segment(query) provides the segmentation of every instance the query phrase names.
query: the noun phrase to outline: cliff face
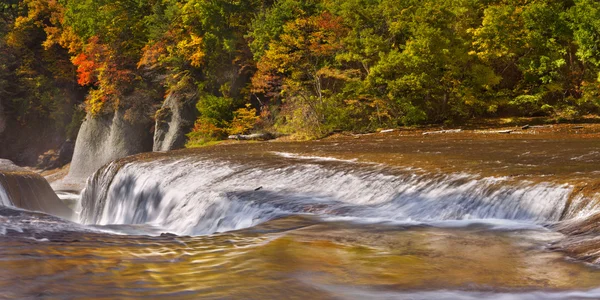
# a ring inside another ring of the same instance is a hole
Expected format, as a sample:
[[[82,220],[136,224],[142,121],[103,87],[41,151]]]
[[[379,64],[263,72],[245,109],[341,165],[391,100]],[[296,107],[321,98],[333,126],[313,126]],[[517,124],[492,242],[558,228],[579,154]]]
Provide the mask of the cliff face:
[[[41,155],[51,150],[58,152],[69,138],[73,140],[81,121],[82,114],[77,107],[83,101],[85,94],[84,89],[74,89],[58,87],[62,91],[61,98],[56,100],[55,107],[36,107],[23,111],[22,103],[8,97],[0,98],[0,158],[8,159],[21,166],[36,166]],[[60,166],[70,161],[71,157],[68,152],[63,151],[66,156],[62,158]]]
[[[182,94],[170,93],[163,103],[161,109],[157,112],[156,117],[154,140],[153,151],[158,152],[179,149],[184,147],[187,139],[186,135],[192,128],[196,119],[196,111],[194,104],[196,98],[196,94]]]
[[[9,113],[5,111],[3,115],[0,113],[0,158],[9,159],[20,165],[36,166],[38,160],[38,156],[51,149],[59,149],[66,139],[65,135],[52,124],[45,123],[45,121],[39,121],[23,124],[19,122]]]
[[[102,116],[93,117],[88,114],[81,127],[77,138],[73,157],[70,170],[67,179],[83,180],[92,174],[105,164],[117,159],[142,152],[152,151],[151,119],[137,118],[133,120],[126,120],[124,110],[119,110],[114,113]]]

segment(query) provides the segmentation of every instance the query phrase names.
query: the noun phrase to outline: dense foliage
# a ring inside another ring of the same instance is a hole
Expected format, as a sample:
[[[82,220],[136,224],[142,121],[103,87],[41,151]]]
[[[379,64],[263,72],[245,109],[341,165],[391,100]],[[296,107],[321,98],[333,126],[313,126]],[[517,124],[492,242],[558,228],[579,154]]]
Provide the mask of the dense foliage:
[[[227,134],[245,133],[256,127],[273,128],[307,137],[319,136],[335,130],[371,130],[382,127],[430,123],[459,122],[476,117],[513,116],[557,116],[571,119],[600,112],[600,4],[593,0],[246,0],[12,0],[1,3],[0,78],[0,98],[10,98],[24,117],[41,113],[60,114],[64,106],[61,88],[76,82],[89,90],[84,108],[92,114],[101,114],[120,107],[140,113],[131,117],[150,117],[160,104],[154,96],[176,91],[193,91],[197,97],[198,121],[190,136],[194,142],[220,138]]]

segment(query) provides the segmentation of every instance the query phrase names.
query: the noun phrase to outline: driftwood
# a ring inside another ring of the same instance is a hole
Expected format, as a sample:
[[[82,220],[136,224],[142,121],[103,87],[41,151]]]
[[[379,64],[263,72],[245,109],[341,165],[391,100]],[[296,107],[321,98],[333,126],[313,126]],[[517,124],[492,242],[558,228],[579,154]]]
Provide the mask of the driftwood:
[[[499,130],[501,131],[496,131],[493,133],[505,134],[509,134],[513,132],[515,130]]]
[[[278,137],[276,134],[266,133],[255,133],[257,134],[241,135],[242,134],[234,135],[230,135],[227,139],[234,140],[269,140],[274,139]]]
[[[457,133],[462,131],[462,129],[454,129],[450,130],[444,130],[428,132],[424,132],[423,135],[440,134],[453,133]]]
[[[487,134],[510,134],[514,132],[516,130],[485,130],[483,131],[477,131],[474,133]]]
[[[526,125],[520,128],[524,130],[528,129],[545,128],[551,128],[554,126],[552,125]]]

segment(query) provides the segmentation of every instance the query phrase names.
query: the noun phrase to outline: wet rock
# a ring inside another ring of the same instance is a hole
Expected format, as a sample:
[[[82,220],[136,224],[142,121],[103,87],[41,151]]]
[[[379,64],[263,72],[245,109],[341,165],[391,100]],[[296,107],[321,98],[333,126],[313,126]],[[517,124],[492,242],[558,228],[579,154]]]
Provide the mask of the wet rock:
[[[161,233],[160,237],[169,237],[167,238],[177,237],[178,235],[171,233]]]
[[[88,177],[101,167],[111,161],[131,155],[152,150],[152,137],[150,129],[152,125],[149,118],[125,118],[125,113],[122,109],[113,113],[101,116],[92,117],[89,113],[86,117],[80,129],[74,149],[73,157],[69,173],[66,179],[77,180]]]
[[[197,117],[194,103],[197,97],[196,93],[169,93],[162,106],[157,112],[155,116],[156,122],[155,127],[153,151],[157,152],[173,150],[183,148],[187,140],[186,135],[192,128]]]

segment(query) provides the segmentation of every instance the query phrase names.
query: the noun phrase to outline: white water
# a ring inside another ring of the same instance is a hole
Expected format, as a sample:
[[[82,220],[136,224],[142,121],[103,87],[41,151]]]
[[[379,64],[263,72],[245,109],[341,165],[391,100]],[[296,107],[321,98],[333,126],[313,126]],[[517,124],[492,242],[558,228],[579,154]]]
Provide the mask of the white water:
[[[551,292],[543,291],[512,293],[477,292],[454,290],[428,291],[402,292],[384,292],[346,287],[330,286],[324,286],[322,285],[318,287],[340,296],[341,299],[346,299],[350,300],[357,299],[378,299],[382,300],[393,299],[426,300],[436,299],[437,300],[478,300],[482,299],[495,300],[542,300],[589,299],[600,299],[600,289],[594,289],[587,291],[563,291]]]
[[[292,214],[312,214],[328,218],[349,218],[354,220],[370,222],[426,222],[430,224],[457,224],[444,220],[488,220],[498,227],[500,220],[516,220],[530,224],[559,221],[573,187],[567,185],[554,185],[546,183],[512,182],[505,178],[485,178],[464,174],[419,176],[406,171],[386,170],[376,166],[361,166],[355,163],[327,161],[322,165],[319,159],[288,156],[286,167],[263,165],[258,167],[208,159],[190,158],[178,161],[157,160],[150,162],[133,162],[119,168],[114,163],[102,169],[89,180],[82,199],[81,222],[87,224],[151,224],[179,234],[197,235],[234,230],[250,227],[277,217]],[[511,222],[506,228],[515,228]]]
[[[4,186],[3,185],[1,181],[0,183],[0,206],[9,206],[7,207],[13,206],[12,202],[11,202],[10,198],[7,193]],[[0,176],[2,176],[1,173]]]

